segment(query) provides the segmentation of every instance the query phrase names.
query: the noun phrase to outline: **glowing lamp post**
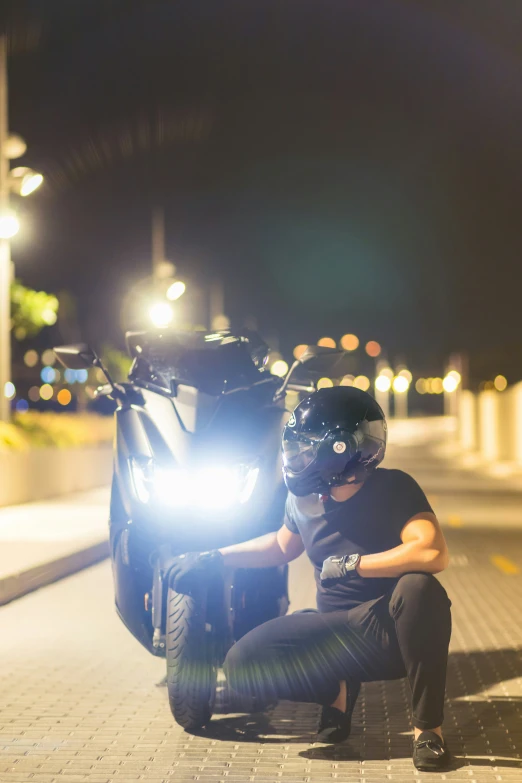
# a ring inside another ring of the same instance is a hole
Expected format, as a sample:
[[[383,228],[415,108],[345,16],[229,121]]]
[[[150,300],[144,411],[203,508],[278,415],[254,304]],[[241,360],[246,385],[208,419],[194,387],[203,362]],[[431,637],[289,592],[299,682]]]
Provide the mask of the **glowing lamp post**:
[[[10,416],[10,402],[14,387],[11,380],[10,312],[10,291],[12,275],[10,251],[10,241],[20,229],[17,217],[9,208],[9,197],[11,192],[25,197],[42,184],[43,176],[26,167],[21,167],[10,170],[9,160],[19,157],[25,153],[26,147],[25,143],[20,137],[8,134],[7,54],[7,39],[5,35],[0,35],[0,420],[7,421]]]
[[[408,414],[408,392],[411,380],[411,374],[407,371],[402,371],[393,379],[392,386],[394,394],[394,409],[396,418],[407,418]]]
[[[390,406],[390,391],[394,374],[390,367],[381,366],[377,377],[375,380],[375,398],[387,418],[389,416]]]

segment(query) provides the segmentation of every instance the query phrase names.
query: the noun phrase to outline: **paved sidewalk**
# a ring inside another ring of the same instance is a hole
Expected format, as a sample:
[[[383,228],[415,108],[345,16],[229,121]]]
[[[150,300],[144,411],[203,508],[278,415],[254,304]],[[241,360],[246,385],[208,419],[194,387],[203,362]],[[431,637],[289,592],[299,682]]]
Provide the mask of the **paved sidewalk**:
[[[4,604],[28,592],[94,563],[107,556],[109,488],[102,488],[44,501],[0,508],[0,604]]]

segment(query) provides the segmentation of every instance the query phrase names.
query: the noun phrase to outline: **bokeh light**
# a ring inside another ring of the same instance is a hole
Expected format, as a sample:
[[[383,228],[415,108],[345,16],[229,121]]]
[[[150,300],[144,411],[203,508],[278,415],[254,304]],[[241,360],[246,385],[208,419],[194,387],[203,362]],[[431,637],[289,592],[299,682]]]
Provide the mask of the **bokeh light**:
[[[52,386],[49,384],[43,384],[40,388],[39,392],[41,399],[46,401],[50,400],[53,396],[54,391]]]
[[[401,394],[407,392],[410,385],[407,378],[403,376],[399,375],[394,378],[392,386],[395,393]]]
[[[44,365],[53,366],[56,362],[56,355],[52,349],[46,349],[42,355],[42,362]]]
[[[274,375],[281,377],[284,377],[288,371],[288,364],[284,360],[280,359],[274,362],[270,368],[270,372]]]
[[[57,314],[55,310],[49,307],[42,311],[41,317],[43,321],[46,325],[50,326],[55,324],[57,320]]]
[[[27,367],[34,367],[38,363],[39,357],[37,351],[33,349],[27,351],[24,355],[24,362]]]
[[[323,338],[319,339],[317,345],[322,347],[335,348],[336,348],[336,343],[334,339],[330,337],[321,337]]]
[[[49,384],[53,383],[56,379],[56,372],[53,367],[46,366],[42,369],[40,374],[41,380],[45,383]]]
[[[452,393],[456,391],[458,384],[454,376],[448,374],[443,380],[443,387],[444,391],[448,393]]]
[[[428,392],[427,383],[426,379],[422,378],[420,378],[415,382],[415,387],[416,391],[420,394],[425,394]]]
[[[157,302],[149,310],[149,317],[153,324],[157,328],[165,328],[171,323],[174,314],[172,306],[166,302]]]
[[[327,388],[333,387],[333,382],[330,378],[324,377],[318,381],[317,386],[318,389]]]
[[[29,407],[27,400],[23,399],[19,399],[21,400],[18,400],[15,407],[16,407],[16,411],[19,413],[24,413],[28,411]]]
[[[357,349],[359,345],[359,340],[357,336],[353,334],[346,334],[341,338],[340,343],[343,350],[348,351],[353,351]]]
[[[14,213],[10,212],[0,214],[0,239],[10,239],[18,233],[20,226],[18,219]]]
[[[28,395],[29,399],[33,402],[37,402],[40,398],[40,389],[38,386],[34,386],[29,389]]]
[[[431,393],[436,394],[441,394],[443,391],[443,383],[442,378],[438,377],[429,379],[430,385],[429,389]]]
[[[409,384],[411,384],[413,378],[412,374],[408,369],[404,368],[398,372],[398,376],[406,378]]]
[[[353,386],[354,384],[354,376],[352,375],[345,375],[342,379],[340,383],[341,386]]]
[[[186,287],[185,283],[181,281],[176,281],[171,284],[167,291],[166,296],[170,301],[174,301],[181,297],[185,293]]]
[[[65,406],[69,404],[72,400],[72,396],[71,392],[67,389],[61,389],[58,393],[57,400],[60,405]]]
[[[381,347],[379,343],[375,341],[370,341],[366,343],[365,348],[366,352],[369,356],[374,358],[379,356],[381,352]]]
[[[380,392],[388,392],[391,387],[391,379],[387,375],[381,374],[375,379],[375,388]]]
[[[504,391],[507,387],[508,383],[506,378],[502,375],[497,375],[494,380],[494,386],[497,391]]]
[[[16,394],[16,388],[14,384],[10,381],[9,381],[5,383],[4,390],[4,396],[9,400],[14,398]]]
[[[458,371],[454,370],[452,370],[447,373],[447,376],[452,377],[456,380],[457,384],[457,385],[461,383],[462,377],[461,379],[461,375]]]
[[[306,352],[308,346],[304,344],[300,344],[295,347],[293,351],[293,355],[296,360],[300,359],[302,355]]]
[[[370,386],[370,379],[364,375],[360,375],[355,377],[353,385],[357,388],[364,391],[368,390]]]

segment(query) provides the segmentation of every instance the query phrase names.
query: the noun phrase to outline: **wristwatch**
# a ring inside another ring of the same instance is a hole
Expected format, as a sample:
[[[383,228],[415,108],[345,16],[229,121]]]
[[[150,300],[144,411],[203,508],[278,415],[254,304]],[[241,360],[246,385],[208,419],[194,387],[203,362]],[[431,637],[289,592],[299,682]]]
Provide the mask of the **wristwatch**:
[[[353,554],[341,556],[332,556],[324,561],[320,577],[321,581],[336,580],[345,578],[355,572],[361,558],[361,554]]]

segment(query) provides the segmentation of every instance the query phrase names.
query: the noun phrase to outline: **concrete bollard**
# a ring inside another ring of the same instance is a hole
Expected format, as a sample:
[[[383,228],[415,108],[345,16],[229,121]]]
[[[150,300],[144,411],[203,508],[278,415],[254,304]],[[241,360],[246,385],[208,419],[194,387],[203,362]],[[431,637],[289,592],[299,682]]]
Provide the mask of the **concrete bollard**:
[[[477,396],[472,392],[468,390],[462,390],[459,395],[458,422],[458,437],[462,448],[467,451],[472,451],[478,449],[478,413]]]
[[[478,448],[482,458],[488,461],[495,461],[499,459],[500,450],[499,427],[499,393],[492,390],[488,390],[479,393],[478,398]]]

